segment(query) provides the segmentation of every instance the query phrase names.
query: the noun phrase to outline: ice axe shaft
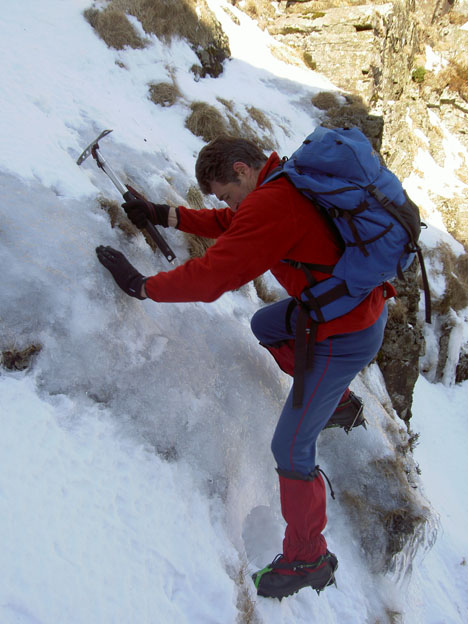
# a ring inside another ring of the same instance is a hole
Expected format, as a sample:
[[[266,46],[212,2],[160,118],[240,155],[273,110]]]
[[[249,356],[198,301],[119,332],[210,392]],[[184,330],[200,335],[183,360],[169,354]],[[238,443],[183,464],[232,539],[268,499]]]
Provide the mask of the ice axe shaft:
[[[126,201],[138,199],[121,181],[99,151],[98,141],[113,130],[104,130],[94,141],[90,143],[77,160],[77,164],[81,165],[88,156],[92,155],[98,165],[107,175]],[[173,262],[176,256],[163,237],[148,219],[145,226],[148,233],[169,262]]]

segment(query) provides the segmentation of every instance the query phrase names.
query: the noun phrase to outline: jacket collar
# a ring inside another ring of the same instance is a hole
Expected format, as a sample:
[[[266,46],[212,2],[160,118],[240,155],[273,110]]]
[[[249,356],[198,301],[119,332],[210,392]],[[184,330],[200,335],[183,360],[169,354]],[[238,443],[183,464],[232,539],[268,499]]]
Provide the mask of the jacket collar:
[[[261,185],[266,178],[280,163],[280,159],[277,153],[273,152],[268,159],[266,163],[260,172],[257,181],[257,189]]]

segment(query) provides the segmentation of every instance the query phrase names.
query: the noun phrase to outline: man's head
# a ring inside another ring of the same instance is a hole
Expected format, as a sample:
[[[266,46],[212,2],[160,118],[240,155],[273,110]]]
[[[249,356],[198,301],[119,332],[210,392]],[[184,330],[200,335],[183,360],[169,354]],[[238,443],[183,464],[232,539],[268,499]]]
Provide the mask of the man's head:
[[[256,186],[259,172],[266,163],[267,158],[255,144],[248,140],[225,136],[221,136],[213,140],[201,150],[196,163],[196,175],[199,186],[204,194],[214,194],[222,201],[226,202],[232,210],[236,211],[239,204]]]

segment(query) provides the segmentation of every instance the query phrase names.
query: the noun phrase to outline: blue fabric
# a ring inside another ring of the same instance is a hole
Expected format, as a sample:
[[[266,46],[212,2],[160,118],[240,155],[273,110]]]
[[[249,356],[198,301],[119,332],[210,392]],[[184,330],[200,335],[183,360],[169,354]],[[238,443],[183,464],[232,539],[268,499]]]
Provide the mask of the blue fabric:
[[[293,338],[296,333],[296,322],[298,313],[297,304],[295,307],[290,319],[292,331],[292,334],[288,334],[286,328],[286,316],[289,304],[295,299],[291,297],[259,309],[254,315],[251,320],[251,328],[254,334],[260,342],[266,345],[273,345],[279,342]]]
[[[306,303],[311,296],[320,310],[320,315],[312,308],[310,315],[315,321],[328,321],[343,315],[357,306],[376,286],[392,279],[408,268],[415,257],[416,245],[420,231],[419,210],[407,197],[399,179],[380,162],[378,155],[365,135],[358,128],[344,129],[330,129],[318,126],[296,151],[264,180],[263,185],[281,176],[285,177],[303,194],[324,210],[331,217],[345,244],[344,252],[335,266],[331,277],[311,286],[304,291],[302,298]],[[407,230],[412,232],[411,240]]]
[[[384,330],[387,318],[387,308],[385,307],[379,319],[369,328],[356,332],[332,336],[323,341],[315,343],[312,369],[305,373],[305,388],[303,406],[295,410],[292,405],[292,392],[290,392],[279,419],[272,441],[272,451],[279,469],[296,471],[307,476],[316,466],[315,453],[318,436],[337,406],[344,392],[358,373],[375,357],[382,343]],[[254,316],[251,323],[252,329],[257,338],[264,344],[273,345],[292,337],[285,329],[285,315],[290,298],[261,309]],[[293,333],[295,328],[293,315]]]

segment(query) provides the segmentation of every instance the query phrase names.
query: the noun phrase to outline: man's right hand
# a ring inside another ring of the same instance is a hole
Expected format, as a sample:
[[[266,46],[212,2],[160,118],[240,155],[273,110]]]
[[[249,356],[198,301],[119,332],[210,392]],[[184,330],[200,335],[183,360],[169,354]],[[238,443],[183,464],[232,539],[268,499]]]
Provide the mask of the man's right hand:
[[[166,204],[155,204],[144,199],[135,199],[124,202],[122,206],[131,222],[140,229],[144,229],[148,220],[155,225],[159,225],[166,228],[168,227],[168,219],[170,207]]]

